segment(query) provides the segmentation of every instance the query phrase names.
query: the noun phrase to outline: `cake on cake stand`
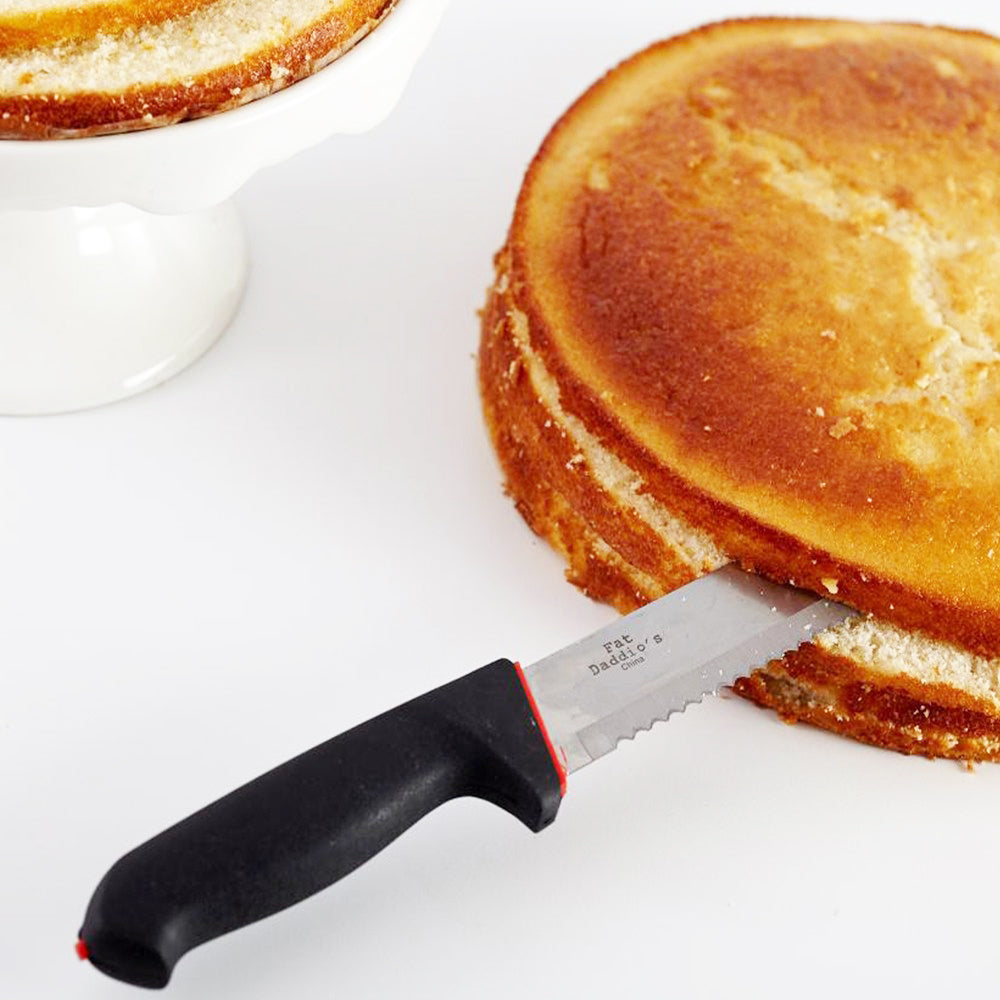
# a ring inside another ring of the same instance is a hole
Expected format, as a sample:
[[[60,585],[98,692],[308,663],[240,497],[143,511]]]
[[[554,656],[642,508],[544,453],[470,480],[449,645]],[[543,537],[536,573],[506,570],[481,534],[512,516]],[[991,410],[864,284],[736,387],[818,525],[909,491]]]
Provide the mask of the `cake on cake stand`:
[[[416,63],[429,42],[449,0],[398,0],[397,6],[373,32],[325,69],[275,94],[218,115],[151,130],[81,139],[0,141],[0,415],[68,412],[111,402],[155,386],[197,359],[221,334],[238,308],[247,272],[247,247],[232,196],[251,175],[335,134],[365,132],[387,116],[399,99]]]

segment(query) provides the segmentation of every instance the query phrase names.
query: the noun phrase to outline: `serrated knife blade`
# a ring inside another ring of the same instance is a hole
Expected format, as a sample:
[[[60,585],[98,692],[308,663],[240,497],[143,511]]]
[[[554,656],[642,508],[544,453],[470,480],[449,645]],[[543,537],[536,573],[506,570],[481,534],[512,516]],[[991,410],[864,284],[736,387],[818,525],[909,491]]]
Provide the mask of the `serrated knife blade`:
[[[758,667],[809,640],[816,633],[858,613],[845,606],[790,587],[779,585],[729,564],[678,589],[524,669],[525,677],[550,739],[568,774],[614,749],[620,739],[628,739]]]
[[[430,810],[452,798],[471,794],[500,806],[538,832],[555,819],[570,774],[646,728],[853,614],[847,607],[724,566],[523,670],[515,662],[503,658],[386,712],[306,752],[230,793],[125,855],[104,876],[90,901],[77,943],[78,954],[112,977],[147,987],[165,986],[178,959],[192,947],[284,908],[316,892],[357,868]]]

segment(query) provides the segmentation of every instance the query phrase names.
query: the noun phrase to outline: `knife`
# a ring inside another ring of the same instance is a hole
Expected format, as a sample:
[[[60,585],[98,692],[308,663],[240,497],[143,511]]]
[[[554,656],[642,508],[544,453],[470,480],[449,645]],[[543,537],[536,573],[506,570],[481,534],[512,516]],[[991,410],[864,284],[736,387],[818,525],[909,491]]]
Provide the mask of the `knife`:
[[[221,798],[125,855],[104,876],[91,898],[77,942],[77,953],[109,976],[144,987],[165,987],[179,958],[195,946],[278,911],[330,885],[366,861],[432,809],[458,796],[477,796],[503,808],[536,832],[554,821],[570,775],[634,735],[811,638],[817,632],[857,613],[844,606],[758,577],[730,564],[678,589],[523,670],[516,663],[502,658],[334,737]]]

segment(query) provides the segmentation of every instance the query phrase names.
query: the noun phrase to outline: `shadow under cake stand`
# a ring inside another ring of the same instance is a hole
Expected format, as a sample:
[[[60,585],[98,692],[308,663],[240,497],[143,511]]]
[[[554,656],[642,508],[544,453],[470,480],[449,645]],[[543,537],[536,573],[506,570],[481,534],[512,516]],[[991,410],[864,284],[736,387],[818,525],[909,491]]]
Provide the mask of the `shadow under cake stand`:
[[[159,384],[202,355],[228,325],[241,299],[249,261],[245,238],[232,196],[253,174],[335,134],[364,132],[381,122],[397,103],[419,58],[429,42],[449,0],[398,0],[397,6],[372,33],[322,71],[279,92],[227,113],[151,130],[91,138],[42,141],[0,141],[0,414],[46,414],[82,409],[124,398]]]

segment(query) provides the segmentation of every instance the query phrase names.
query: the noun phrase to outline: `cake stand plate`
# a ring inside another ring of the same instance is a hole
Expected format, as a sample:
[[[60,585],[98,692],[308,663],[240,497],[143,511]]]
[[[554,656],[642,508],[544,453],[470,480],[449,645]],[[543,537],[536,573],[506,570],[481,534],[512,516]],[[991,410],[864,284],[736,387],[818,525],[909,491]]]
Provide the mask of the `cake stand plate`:
[[[227,113],[147,131],[82,139],[0,143],[0,414],[42,414],[77,410],[117,400],[157,385],[199,357],[225,329],[239,305],[249,262],[245,238],[232,196],[251,175],[335,134],[362,133],[381,122],[397,103],[419,58],[429,42],[449,0],[398,0],[397,6],[373,32],[328,67],[289,88]]]

